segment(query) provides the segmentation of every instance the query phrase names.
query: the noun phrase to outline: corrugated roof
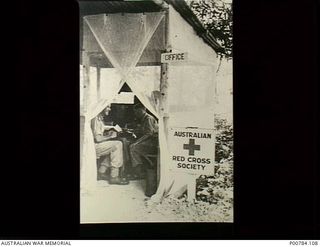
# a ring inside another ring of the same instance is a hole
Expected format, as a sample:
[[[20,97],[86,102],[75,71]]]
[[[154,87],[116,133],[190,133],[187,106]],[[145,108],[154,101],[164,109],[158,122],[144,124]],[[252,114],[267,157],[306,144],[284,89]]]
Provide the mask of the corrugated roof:
[[[80,1],[80,17],[88,15],[92,15],[104,13],[136,13],[151,12],[155,12],[163,10],[163,7],[162,7],[151,0],[143,1],[136,0],[134,1],[130,0],[106,1]],[[163,0],[167,3],[173,6],[178,13],[189,23],[200,37],[211,47],[218,52],[223,52],[224,50],[219,44],[216,40],[213,34],[204,28],[202,24],[191,10],[184,0]],[[80,18],[80,26],[82,23],[82,18]]]
[[[156,4],[152,1],[129,1],[119,0],[117,1],[79,1],[80,3],[80,14],[81,16],[98,14],[101,13],[131,13],[152,12],[156,12],[161,10],[162,8]]]

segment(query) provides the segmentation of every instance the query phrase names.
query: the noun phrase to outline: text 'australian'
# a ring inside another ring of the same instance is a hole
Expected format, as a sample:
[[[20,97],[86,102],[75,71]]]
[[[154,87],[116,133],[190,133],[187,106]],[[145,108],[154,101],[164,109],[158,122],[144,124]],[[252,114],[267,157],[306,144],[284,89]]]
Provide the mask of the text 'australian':
[[[174,136],[181,137],[198,138],[204,138],[211,139],[212,137],[211,138],[211,133],[203,133],[191,132],[175,131]]]

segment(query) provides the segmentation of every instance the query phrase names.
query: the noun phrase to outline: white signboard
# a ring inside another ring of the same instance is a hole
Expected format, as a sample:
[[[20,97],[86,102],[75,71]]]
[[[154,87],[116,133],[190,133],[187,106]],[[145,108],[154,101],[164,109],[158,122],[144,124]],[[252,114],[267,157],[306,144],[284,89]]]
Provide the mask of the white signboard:
[[[171,164],[171,168],[175,171],[187,173],[192,174],[197,174],[201,175],[214,174],[215,142],[214,131],[213,129],[185,128],[181,128],[173,127],[169,129],[169,148]]]
[[[173,63],[184,62],[188,60],[188,57],[186,52],[182,52],[180,53],[162,53],[161,56],[161,63]]]

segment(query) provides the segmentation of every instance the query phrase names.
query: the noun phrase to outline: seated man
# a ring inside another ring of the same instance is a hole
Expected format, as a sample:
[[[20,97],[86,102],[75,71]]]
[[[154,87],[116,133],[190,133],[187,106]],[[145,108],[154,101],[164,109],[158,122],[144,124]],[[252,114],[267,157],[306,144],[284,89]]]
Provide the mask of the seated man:
[[[111,154],[110,155],[110,160],[111,166],[109,183],[114,184],[125,185],[130,183],[124,178],[120,178],[119,174],[119,170],[123,165],[123,146],[121,141],[111,140],[112,138],[116,137],[116,133],[114,130],[113,132],[114,126],[110,126],[104,125],[103,118],[104,116],[109,114],[111,107],[109,104],[93,121],[93,131],[95,143],[96,154],[98,158],[104,156],[106,156],[98,169],[98,180],[107,180],[108,178],[106,174],[107,169],[109,165],[108,165],[106,161],[107,155]],[[109,130],[109,134],[105,136],[104,134],[105,130]]]
[[[157,120],[151,115],[146,112],[146,108],[141,104],[134,105],[134,112],[137,118],[140,122],[139,128],[135,132],[139,138],[134,143],[130,145],[130,152],[132,160],[132,168],[140,167],[150,159],[145,157],[149,154],[157,154],[158,150],[158,127]],[[146,195],[150,196],[155,193],[156,187],[156,164],[151,162],[147,162],[147,182]]]

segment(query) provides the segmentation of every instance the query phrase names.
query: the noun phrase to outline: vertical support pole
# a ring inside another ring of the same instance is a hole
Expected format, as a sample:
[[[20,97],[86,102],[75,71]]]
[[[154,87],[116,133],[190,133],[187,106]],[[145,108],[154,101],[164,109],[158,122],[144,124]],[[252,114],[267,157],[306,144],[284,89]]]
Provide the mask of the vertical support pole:
[[[85,135],[85,126],[87,119],[85,119],[86,114],[88,110],[88,106],[90,102],[90,86],[90,57],[88,53],[88,27],[85,21],[84,22],[82,18],[82,47],[80,47],[82,52],[81,54],[82,58],[82,64],[83,68],[82,72],[83,84],[81,89],[83,92],[83,108],[81,113],[82,115],[80,118],[80,164],[81,178],[81,183],[83,183],[82,179],[82,171],[84,166],[84,157]]]
[[[88,106],[90,102],[89,96],[90,88],[89,89],[90,81],[90,59],[86,45],[88,36],[86,35],[88,30],[86,25],[83,21],[83,39],[82,46],[83,44],[82,51],[82,61],[83,71],[82,69],[83,75],[83,84],[81,90],[83,90],[83,103],[82,116],[80,116],[80,185],[81,189],[84,189],[86,187],[85,170],[85,159],[84,161],[85,153],[84,155],[85,149],[85,144],[86,146],[85,140],[86,132],[85,134],[86,125],[86,121],[88,121],[85,116],[88,110]]]
[[[160,78],[160,85],[159,112],[159,116],[164,119],[163,120],[164,126],[167,126],[168,116],[167,98],[168,86],[168,64],[164,63],[162,63],[160,73],[161,73]],[[164,41],[166,49],[166,53],[169,49],[169,9],[165,9],[165,26]],[[157,179],[158,185],[160,184],[161,174],[161,170],[164,170],[160,168],[161,163],[161,159],[160,158],[160,162],[157,162]],[[166,132],[168,131],[166,127],[165,128]],[[165,133],[165,136],[167,136],[167,133]],[[164,165],[169,165],[167,164],[161,164]],[[160,151],[161,153],[161,148]]]
[[[161,74],[160,93],[160,99],[159,103],[160,109],[160,116],[166,118],[168,117],[168,110],[167,101],[168,95],[167,97],[168,89],[168,64],[164,63],[165,64],[161,64]]]
[[[80,116],[80,171],[82,168],[83,164],[82,160],[84,153],[83,154],[84,146],[84,138],[85,118],[84,116]]]
[[[88,110],[89,99],[89,95],[90,75],[90,59],[86,51],[82,51],[83,71],[83,88],[80,89],[83,90],[83,109],[82,116],[80,116],[80,165],[80,169],[82,169],[83,165],[83,161],[84,153],[83,153],[85,142],[84,144],[85,132],[85,120],[86,122],[85,116]]]
[[[83,109],[84,115],[85,115],[88,109],[88,105],[90,104],[90,53],[89,55],[90,49],[90,44],[88,43],[89,35],[89,28],[84,18],[82,24],[83,29],[82,31],[83,35],[82,44],[82,56],[83,76],[83,89],[82,87],[83,93]]]
[[[168,117],[167,95],[168,89],[168,64],[166,63],[161,63],[161,69],[160,88],[160,103],[159,101],[160,109],[160,116],[166,118]],[[169,10],[168,8],[165,12],[165,30],[164,34],[165,38],[164,40],[165,46],[165,53],[170,51],[169,36]]]
[[[167,82],[168,76],[168,65],[166,64],[161,64],[161,71],[160,88],[159,111],[160,112],[159,116],[164,119],[163,120],[164,125],[167,126],[167,120],[168,116],[167,111],[167,98],[168,80]],[[157,163],[157,179],[158,185],[160,182],[161,174],[161,166],[160,168],[161,159],[160,162]],[[164,134],[167,136],[167,133]],[[168,164],[164,164],[162,165],[166,165]],[[160,151],[161,153],[161,148]]]
[[[90,103],[90,58],[88,52],[84,51],[83,52],[83,60],[82,58],[83,64],[83,101],[84,113],[86,113],[88,109],[88,107]]]
[[[97,65],[96,69],[97,71],[97,94],[98,102],[101,98],[101,70],[100,65]]]
[[[197,176],[195,175],[189,175],[187,188],[187,200],[190,202],[194,202],[196,199],[196,180]]]

